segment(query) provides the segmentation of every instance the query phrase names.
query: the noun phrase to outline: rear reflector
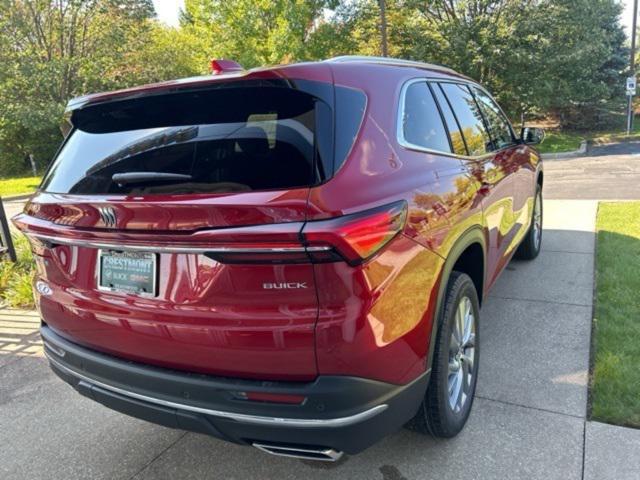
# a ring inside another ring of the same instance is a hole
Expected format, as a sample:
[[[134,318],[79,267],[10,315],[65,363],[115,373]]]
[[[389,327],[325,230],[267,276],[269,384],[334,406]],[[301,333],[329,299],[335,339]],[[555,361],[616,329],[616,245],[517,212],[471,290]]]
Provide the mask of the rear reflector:
[[[275,403],[295,405],[301,405],[306,399],[306,397],[301,395],[283,394],[279,394],[264,392],[234,392],[234,395],[237,399],[258,402]]]
[[[306,223],[303,229],[303,236],[308,246],[330,245],[349,263],[353,265],[364,262],[378,252],[404,228],[407,215],[407,202],[401,201],[396,203],[359,213],[322,221]]]

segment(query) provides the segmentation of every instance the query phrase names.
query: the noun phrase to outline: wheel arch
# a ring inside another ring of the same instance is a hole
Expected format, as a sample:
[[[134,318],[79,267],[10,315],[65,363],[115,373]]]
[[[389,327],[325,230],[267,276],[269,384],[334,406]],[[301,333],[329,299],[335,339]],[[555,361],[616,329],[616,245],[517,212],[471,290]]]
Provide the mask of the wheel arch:
[[[427,362],[427,370],[431,369],[432,361],[438,332],[442,319],[444,298],[451,273],[455,270],[468,274],[474,283],[477,291],[479,303],[482,304],[486,277],[486,242],[482,227],[474,226],[464,232],[457,240],[447,254],[441,273],[437,296],[436,313],[430,338]],[[481,268],[474,264],[480,255],[482,263]]]

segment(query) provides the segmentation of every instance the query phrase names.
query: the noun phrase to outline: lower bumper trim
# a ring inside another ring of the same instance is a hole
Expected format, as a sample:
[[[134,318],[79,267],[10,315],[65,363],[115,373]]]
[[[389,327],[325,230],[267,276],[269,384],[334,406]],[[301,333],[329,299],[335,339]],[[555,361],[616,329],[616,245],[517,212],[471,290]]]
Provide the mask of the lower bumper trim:
[[[45,354],[52,365],[65,373],[90,384],[123,396],[162,406],[236,421],[247,424],[269,426],[276,426],[306,428],[338,428],[353,425],[367,420],[383,412],[388,408],[388,404],[382,404],[350,416],[344,417],[324,419],[307,419],[272,417],[243,414],[210,409],[179,403],[144,395],[101,382],[76,371],[64,365],[50,355],[47,349],[57,353],[45,340]]]

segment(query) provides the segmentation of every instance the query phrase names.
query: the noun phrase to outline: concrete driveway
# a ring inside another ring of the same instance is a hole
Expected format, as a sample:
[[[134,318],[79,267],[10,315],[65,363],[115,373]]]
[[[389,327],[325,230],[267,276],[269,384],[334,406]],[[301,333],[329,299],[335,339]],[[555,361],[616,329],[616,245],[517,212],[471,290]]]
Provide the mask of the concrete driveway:
[[[195,434],[171,430],[122,416],[80,396],[50,372],[36,333],[38,321],[31,313],[0,312],[0,478],[23,479],[47,478],[148,479],[333,478],[399,480],[424,479],[575,479],[640,478],[636,467],[640,462],[640,431],[588,422],[586,416],[595,242],[594,226],[597,202],[588,200],[546,200],[543,249],[538,259],[532,262],[512,261],[482,308],[480,377],[477,396],[468,425],[457,438],[440,442],[408,431],[400,431],[357,456],[347,457],[335,464],[271,457],[248,447],[240,447]],[[574,184],[566,178],[561,161],[547,162],[545,191],[546,197],[569,198]]]

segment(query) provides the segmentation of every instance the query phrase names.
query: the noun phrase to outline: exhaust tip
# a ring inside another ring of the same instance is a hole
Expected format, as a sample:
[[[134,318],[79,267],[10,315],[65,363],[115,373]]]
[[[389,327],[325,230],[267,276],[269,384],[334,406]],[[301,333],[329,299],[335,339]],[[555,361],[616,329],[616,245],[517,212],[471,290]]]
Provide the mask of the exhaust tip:
[[[272,455],[309,460],[325,461],[332,462],[338,461],[343,456],[343,452],[331,448],[321,447],[300,446],[286,445],[269,444],[254,442],[252,445],[256,448]]]

